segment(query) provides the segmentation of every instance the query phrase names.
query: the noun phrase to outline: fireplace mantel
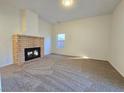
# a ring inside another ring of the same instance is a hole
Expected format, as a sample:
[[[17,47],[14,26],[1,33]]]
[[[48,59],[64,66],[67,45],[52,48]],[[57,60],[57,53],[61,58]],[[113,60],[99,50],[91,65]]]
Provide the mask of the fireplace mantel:
[[[44,55],[44,38],[42,37],[32,36],[24,35],[16,34],[18,35],[13,35],[13,54],[14,64],[21,65],[25,63],[31,62],[40,61],[42,57],[43,59]],[[39,53],[41,53],[41,57],[27,61],[25,61],[25,56],[24,49],[27,48],[34,48],[35,47],[40,47],[41,48],[41,52]]]

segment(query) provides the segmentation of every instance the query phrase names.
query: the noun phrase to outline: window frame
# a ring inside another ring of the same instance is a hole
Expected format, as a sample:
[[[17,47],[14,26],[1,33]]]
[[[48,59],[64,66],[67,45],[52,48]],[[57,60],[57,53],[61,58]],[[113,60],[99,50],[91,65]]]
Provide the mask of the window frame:
[[[65,33],[58,33],[56,37],[56,47],[59,49],[61,49],[65,47],[65,37],[66,37]],[[59,35],[64,35],[64,39],[63,40],[59,40]]]

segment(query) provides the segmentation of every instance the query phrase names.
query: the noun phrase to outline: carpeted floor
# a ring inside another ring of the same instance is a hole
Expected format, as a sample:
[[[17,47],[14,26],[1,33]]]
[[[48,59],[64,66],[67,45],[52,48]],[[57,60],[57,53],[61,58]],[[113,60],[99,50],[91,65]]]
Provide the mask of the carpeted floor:
[[[9,92],[91,92],[122,92],[120,91],[124,92],[124,79],[108,62],[95,60],[86,60],[75,57],[71,57],[56,55],[49,55],[39,62],[35,62],[27,64],[23,65],[25,66],[20,67],[13,65],[3,68],[0,69],[1,73],[2,91]]]

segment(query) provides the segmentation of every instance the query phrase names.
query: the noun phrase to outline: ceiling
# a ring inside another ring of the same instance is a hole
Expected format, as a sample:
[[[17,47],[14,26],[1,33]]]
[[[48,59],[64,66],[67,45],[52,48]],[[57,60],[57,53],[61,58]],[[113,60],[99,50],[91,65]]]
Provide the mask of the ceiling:
[[[29,9],[33,11],[38,13],[42,19],[47,20],[47,21],[52,23],[68,21],[72,20],[77,19],[88,17],[95,16],[103,15],[112,13],[116,6],[120,1],[121,0],[74,0],[75,2],[74,6],[69,8],[64,8],[61,4],[61,0],[1,0],[7,3],[17,7],[18,8],[25,9],[23,8]]]

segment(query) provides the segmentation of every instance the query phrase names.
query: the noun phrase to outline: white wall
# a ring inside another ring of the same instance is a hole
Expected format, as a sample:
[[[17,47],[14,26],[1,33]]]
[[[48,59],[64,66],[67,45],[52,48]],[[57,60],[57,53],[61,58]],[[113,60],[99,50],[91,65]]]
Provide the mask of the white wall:
[[[51,35],[52,31],[52,25],[46,22],[41,19],[40,20],[40,34],[42,38],[43,36],[45,40],[44,44],[45,52],[44,50],[45,54],[46,55],[47,55],[51,53],[51,44],[52,40],[50,39],[52,39]]]
[[[100,16],[94,17],[83,19],[73,21],[57,24],[54,26],[54,30],[52,34],[53,34],[53,51],[51,52],[55,53],[67,55],[80,56],[86,56],[91,58],[104,60],[108,60],[109,52],[108,54],[109,46],[109,33],[111,29],[111,15],[107,15],[105,16]],[[56,48],[56,35],[59,33],[64,33],[66,34],[65,47],[62,49],[60,49]]]
[[[17,10],[13,7],[11,7],[0,4],[0,67],[11,64],[13,63],[13,59],[12,52],[13,54],[12,47],[12,36],[15,32],[19,32],[20,30],[20,17],[19,17],[20,15],[18,10]]]
[[[114,12],[113,17],[113,22],[112,22],[113,24],[111,34],[111,62],[114,67],[124,76],[124,0],[122,0],[120,4],[119,4]]]
[[[8,65],[13,64],[13,59],[12,36],[13,34],[17,34],[17,33],[26,35],[39,36],[44,36],[45,38],[45,54],[49,54],[51,49],[51,33],[50,35],[51,29],[52,31],[51,25],[44,21],[41,21],[38,14],[35,13],[31,11],[27,10],[26,11],[24,17],[21,16],[21,10],[14,8],[16,7],[11,6],[1,3],[0,4],[0,67],[2,67]],[[25,24],[24,25],[24,26],[21,25]],[[23,20],[24,22],[21,21]],[[23,27],[25,28],[22,28]],[[23,31],[24,30],[26,31]]]
[[[25,31],[22,31],[22,34],[27,35],[36,36],[40,36],[39,31],[39,20],[40,22],[39,18],[40,19],[38,14],[32,11],[28,10],[24,10],[22,11],[23,15],[21,17],[23,22],[24,21],[23,23],[22,21],[22,25],[25,25],[25,28],[24,26],[22,30],[25,29]]]

